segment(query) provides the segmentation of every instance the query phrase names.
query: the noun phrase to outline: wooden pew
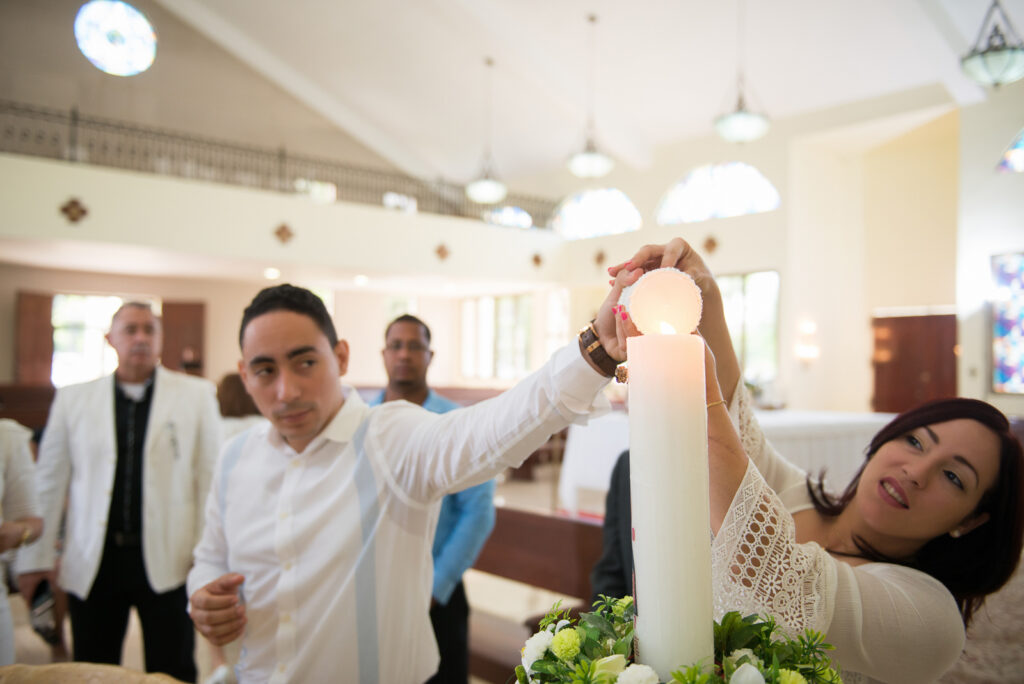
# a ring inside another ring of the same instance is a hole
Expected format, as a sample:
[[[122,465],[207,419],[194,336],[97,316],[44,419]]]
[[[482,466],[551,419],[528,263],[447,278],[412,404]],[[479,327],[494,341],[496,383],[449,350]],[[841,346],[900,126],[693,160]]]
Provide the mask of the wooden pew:
[[[474,566],[477,570],[581,599],[580,605],[587,604],[591,595],[590,572],[600,555],[602,544],[602,526],[597,522],[552,516],[498,507],[495,527]],[[536,619],[530,625],[500,618],[478,610],[472,612],[470,618],[470,672],[475,677],[498,684],[502,684],[514,676],[514,667],[520,663],[520,651],[525,641],[536,629]]]

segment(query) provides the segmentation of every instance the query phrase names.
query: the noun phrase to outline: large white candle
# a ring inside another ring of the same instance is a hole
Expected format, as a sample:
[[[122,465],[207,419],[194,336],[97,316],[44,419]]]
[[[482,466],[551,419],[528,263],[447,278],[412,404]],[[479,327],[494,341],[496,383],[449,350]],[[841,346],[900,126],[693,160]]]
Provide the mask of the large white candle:
[[[696,328],[700,310],[700,292],[688,276],[670,268],[646,273],[626,299],[631,318],[645,335],[628,339],[630,454],[635,597],[637,605],[636,631],[638,642],[637,660],[654,668],[663,682],[669,680],[671,671],[696,662],[713,663],[713,653],[708,462],[703,340],[689,333]]]

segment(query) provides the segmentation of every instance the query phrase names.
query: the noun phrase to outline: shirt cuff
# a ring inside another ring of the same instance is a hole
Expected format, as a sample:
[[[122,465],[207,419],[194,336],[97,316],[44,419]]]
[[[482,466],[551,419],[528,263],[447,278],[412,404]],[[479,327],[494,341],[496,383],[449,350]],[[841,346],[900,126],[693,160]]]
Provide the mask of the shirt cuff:
[[[584,416],[595,417],[611,411],[611,404],[602,392],[612,379],[596,371],[582,355],[578,342],[574,339],[570,344],[557,351],[552,359],[553,368],[552,373],[555,382],[555,386],[559,388],[563,404],[576,418],[565,416],[574,422],[585,423]]]

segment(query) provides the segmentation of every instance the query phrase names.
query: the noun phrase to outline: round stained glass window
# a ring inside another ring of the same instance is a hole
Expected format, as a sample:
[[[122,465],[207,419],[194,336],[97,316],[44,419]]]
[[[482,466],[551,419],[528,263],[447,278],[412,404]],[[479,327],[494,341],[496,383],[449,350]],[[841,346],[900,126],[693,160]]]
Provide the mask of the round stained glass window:
[[[151,25],[145,16],[133,6],[118,0],[90,0],[79,9],[74,25],[75,38],[80,50],[93,65],[107,73],[119,76],[132,76],[147,70],[152,64],[155,58],[157,38]]]

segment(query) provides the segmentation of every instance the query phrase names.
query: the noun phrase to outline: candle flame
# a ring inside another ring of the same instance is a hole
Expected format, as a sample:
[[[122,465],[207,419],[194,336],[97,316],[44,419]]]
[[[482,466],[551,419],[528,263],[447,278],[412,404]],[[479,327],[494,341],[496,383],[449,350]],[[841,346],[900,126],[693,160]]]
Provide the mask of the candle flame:
[[[673,335],[676,334],[675,328],[667,322],[661,321],[660,324],[660,333],[663,334]]]

